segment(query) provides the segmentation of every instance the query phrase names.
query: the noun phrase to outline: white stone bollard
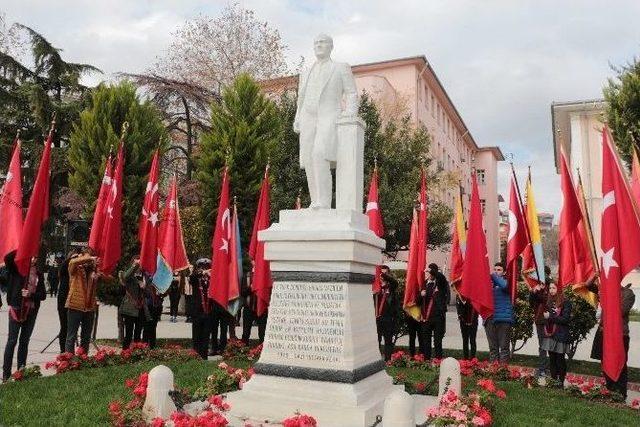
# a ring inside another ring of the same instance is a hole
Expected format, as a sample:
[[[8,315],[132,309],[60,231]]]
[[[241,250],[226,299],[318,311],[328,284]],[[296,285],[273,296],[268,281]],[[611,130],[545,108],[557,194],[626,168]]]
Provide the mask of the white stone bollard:
[[[438,396],[439,398],[448,390],[453,390],[459,397],[461,392],[461,383],[460,364],[455,358],[447,357],[440,363],[439,386],[439,392]]]
[[[163,365],[158,365],[149,372],[148,380],[148,384],[143,411],[148,421],[150,421],[157,417],[167,419],[177,409],[169,393],[174,390],[174,376],[170,368]]]
[[[415,419],[414,401],[411,395],[401,390],[395,390],[384,400],[384,411],[382,419],[382,427],[415,427],[416,424]]]

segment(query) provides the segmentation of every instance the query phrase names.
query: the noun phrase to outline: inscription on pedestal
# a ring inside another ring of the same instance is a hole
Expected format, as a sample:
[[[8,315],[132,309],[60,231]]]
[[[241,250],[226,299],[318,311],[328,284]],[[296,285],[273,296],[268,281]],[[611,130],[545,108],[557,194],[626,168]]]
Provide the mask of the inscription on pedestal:
[[[289,362],[294,365],[298,362],[310,362],[339,363],[342,359],[345,331],[344,321],[346,309],[346,283],[278,282],[274,287],[269,310],[269,319],[265,344],[265,350],[273,354],[284,362]]]

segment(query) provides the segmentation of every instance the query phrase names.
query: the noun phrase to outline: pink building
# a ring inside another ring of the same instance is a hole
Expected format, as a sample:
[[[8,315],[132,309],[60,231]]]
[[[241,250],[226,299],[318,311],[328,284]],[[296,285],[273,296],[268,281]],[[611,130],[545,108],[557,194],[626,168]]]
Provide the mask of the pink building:
[[[359,91],[366,91],[375,101],[381,111],[384,120],[385,115],[399,111],[410,114],[414,122],[425,127],[431,136],[431,144],[430,151],[434,166],[445,173],[449,185],[441,188],[430,188],[429,197],[440,201],[454,208],[459,182],[464,195],[463,203],[468,214],[472,169],[477,169],[481,202],[483,203],[485,218],[485,226],[490,262],[499,260],[499,217],[497,183],[497,162],[504,160],[499,147],[479,147],[425,56],[416,56],[351,66]],[[297,76],[290,76],[263,82],[264,90],[271,93],[295,89],[297,85]],[[435,262],[445,269],[448,267],[448,251],[438,251],[430,254],[430,262]]]

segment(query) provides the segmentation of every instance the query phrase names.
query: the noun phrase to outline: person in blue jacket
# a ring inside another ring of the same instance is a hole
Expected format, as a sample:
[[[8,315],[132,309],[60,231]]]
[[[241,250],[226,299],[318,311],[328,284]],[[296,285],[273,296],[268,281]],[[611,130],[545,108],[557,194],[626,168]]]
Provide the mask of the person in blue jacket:
[[[494,309],[494,315],[485,320],[484,324],[490,351],[490,361],[498,361],[501,363],[508,363],[510,355],[510,346],[511,330],[513,322],[513,308],[507,282],[504,276],[504,267],[501,262],[494,265],[494,271],[491,275],[493,289]]]

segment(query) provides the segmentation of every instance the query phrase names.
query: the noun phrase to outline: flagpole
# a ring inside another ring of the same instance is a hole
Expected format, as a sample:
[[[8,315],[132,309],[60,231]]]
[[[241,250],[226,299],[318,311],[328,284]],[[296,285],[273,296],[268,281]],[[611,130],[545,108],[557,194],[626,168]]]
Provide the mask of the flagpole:
[[[580,193],[582,205],[581,207],[584,211],[584,215],[588,226],[589,240],[589,245],[591,250],[591,254],[593,258],[593,262],[595,270],[599,275],[599,267],[597,255],[595,247],[592,226],[589,213],[586,204],[586,199],[584,193],[584,189],[582,181],[580,172],[580,168],[578,166],[577,170],[578,178],[578,182],[581,190]]]
[[[533,253],[533,244],[531,239],[528,221],[527,216],[525,211],[524,213],[524,203],[523,205],[521,194],[517,177],[515,173],[513,162],[510,162],[513,177],[516,188],[516,192],[518,197],[518,202],[519,202],[525,227],[525,233],[529,242],[532,248]],[[541,283],[537,261],[534,252],[533,254],[533,258],[536,274],[537,279],[539,283]],[[530,171],[530,165],[529,168],[529,181],[531,176]]]

